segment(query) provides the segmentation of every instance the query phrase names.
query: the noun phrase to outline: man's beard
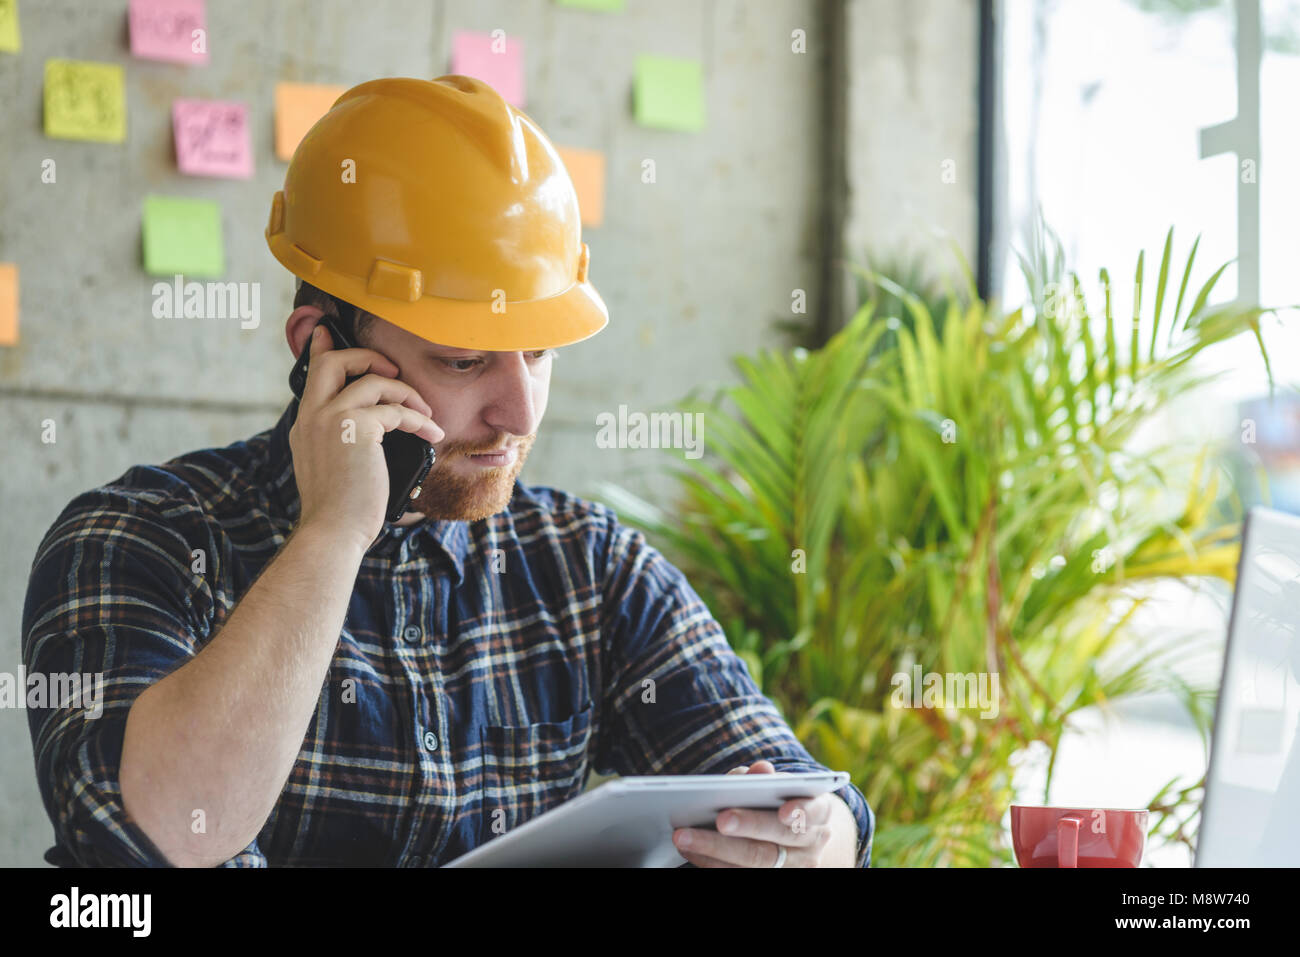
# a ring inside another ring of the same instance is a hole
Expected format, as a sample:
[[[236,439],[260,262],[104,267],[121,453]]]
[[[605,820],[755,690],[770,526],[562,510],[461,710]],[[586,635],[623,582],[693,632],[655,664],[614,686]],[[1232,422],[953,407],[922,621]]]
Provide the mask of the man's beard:
[[[511,465],[492,468],[475,467],[467,472],[464,466],[451,467],[470,453],[482,452],[508,444],[507,440],[500,439],[491,444],[475,443],[447,443],[438,453],[436,461],[422,485],[421,495],[411,503],[410,508],[430,519],[474,521],[492,516],[506,509],[511,498],[514,484],[536,437],[536,433],[519,440],[515,460]]]

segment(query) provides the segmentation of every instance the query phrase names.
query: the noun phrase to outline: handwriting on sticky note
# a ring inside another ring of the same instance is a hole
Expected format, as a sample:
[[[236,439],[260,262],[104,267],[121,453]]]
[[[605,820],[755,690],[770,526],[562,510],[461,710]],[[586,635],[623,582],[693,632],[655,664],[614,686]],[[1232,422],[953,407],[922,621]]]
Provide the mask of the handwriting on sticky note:
[[[151,275],[171,276],[177,274],[200,277],[218,277],[224,273],[224,253],[220,206],[216,202],[150,194],[144,199],[142,233],[145,271]]]
[[[122,67],[112,64],[56,59],[49,59],[45,66],[45,134],[50,137],[108,142],[123,142],[126,132],[125,87]]]
[[[573,182],[578,200],[582,225],[599,226],[603,220],[605,181],[605,155],[602,151],[558,146],[557,150]]]
[[[0,346],[12,346],[18,344],[19,299],[18,276],[18,265],[11,263],[0,263]]]
[[[205,0],[131,0],[129,10],[130,43],[132,55],[143,58],[175,62],[205,64],[208,58],[207,48]]]
[[[275,148],[277,158],[286,161],[290,159],[298,144],[315,123],[332,107],[334,102],[348,89],[344,86],[318,84],[278,83],[275,89]]]
[[[254,173],[246,105],[240,102],[190,99],[178,99],[173,102],[173,127],[178,166],[185,174],[233,178],[249,178]]]
[[[457,31],[453,38],[451,72],[480,79],[492,87],[509,103],[520,108],[524,107],[525,95],[522,41],[517,37],[498,31],[483,33],[471,31]]]
[[[635,118],[640,125],[680,131],[698,131],[705,127],[705,119],[702,68],[698,61],[644,55],[636,57],[634,86]]]
[[[18,16],[18,0],[0,0],[0,51],[17,53],[21,51],[21,37]]]

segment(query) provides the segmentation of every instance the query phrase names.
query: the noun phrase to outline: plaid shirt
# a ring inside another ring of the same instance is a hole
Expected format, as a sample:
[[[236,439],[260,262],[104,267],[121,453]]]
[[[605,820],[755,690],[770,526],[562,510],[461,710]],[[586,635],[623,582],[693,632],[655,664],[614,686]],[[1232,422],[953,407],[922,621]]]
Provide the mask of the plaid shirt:
[[[556,490],[516,483],[508,510],[476,522],[426,520],[406,528],[388,524],[362,561],[336,650],[299,754],[275,807],[254,841],[222,866],[439,866],[583,792],[591,768],[603,775],[717,773],[767,757],[779,771],[821,770],[727,644],[723,631],[679,570],[606,507]],[[23,663],[30,673],[102,673],[101,713],[95,718],[81,707],[30,708],[28,714],[40,791],[57,841],[44,858],[58,865],[169,865],[123,807],[117,777],[127,713],[137,694],[198,654],[284,543],[300,511],[288,440],[296,399],[274,428],[225,448],[196,451],[159,466],[133,468],[114,482],[74,498],[45,535],[33,564],[23,615]],[[839,790],[858,820],[858,866],[868,866],[875,819],[861,792],[851,784]]]

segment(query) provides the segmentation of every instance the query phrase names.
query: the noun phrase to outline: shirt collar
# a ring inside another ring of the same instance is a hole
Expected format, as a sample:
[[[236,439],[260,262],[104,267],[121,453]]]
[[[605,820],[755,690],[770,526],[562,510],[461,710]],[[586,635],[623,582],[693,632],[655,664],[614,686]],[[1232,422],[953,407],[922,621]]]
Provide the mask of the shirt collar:
[[[367,557],[388,557],[399,563],[422,557],[445,556],[455,573],[457,586],[463,582],[465,561],[469,543],[468,524],[465,520],[438,520],[424,519],[408,527],[402,527],[386,522],[378,537],[367,552]],[[278,506],[291,523],[296,522],[300,513],[300,501],[293,470],[292,454],[289,444],[289,432],[296,418],[300,400],[293,398],[269,435],[267,447],[267,461],[273,494]]]

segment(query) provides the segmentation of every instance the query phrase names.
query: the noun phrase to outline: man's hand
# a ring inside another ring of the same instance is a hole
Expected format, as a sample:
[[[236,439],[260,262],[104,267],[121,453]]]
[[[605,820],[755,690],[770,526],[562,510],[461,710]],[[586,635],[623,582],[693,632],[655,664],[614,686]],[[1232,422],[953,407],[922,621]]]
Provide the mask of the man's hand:
[[[744,867],[767,868],[775,866],[782,846],[787,850],[783,867],[855,867],[858,835],[856,820],[847,804],[835,794],[827,793],[814,798],[790,799],[777,810],[727,809],[720,813],[715,823],[717,831],[695,828],[678,828],[672,837],[680,854],[697,867]],[[778,773],[769,761],[761,760],[752,765],[733,769],[727,773]]]
[[[321,524],[358,542],[365,552],[383,528],[389,491],[387,468],[381,446],[386,433],[395,429],[415,434],[433,444],[445,438],[445,432],[430,418],[433,410],[412,386],[395,378],[400,368],[379,352],[361,348],[335,349],[328,329],[318,325],[312,336],[306,382],[297,417],[288,435],[300,503],[299,527]],[[348,384],[348,377],[360,377]]]

